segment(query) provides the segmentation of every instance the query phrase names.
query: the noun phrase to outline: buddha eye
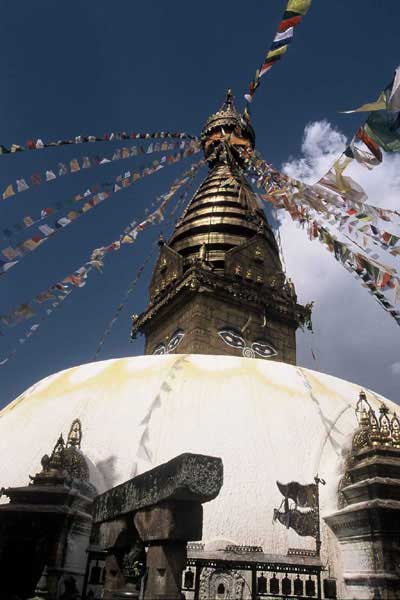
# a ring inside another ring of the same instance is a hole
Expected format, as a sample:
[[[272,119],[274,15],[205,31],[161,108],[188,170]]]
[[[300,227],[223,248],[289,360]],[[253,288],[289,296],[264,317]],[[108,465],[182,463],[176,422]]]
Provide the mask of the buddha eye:
[[[251,346],[255,353],[265,358],[275,356],[277,355],[277,351],[271,344],[261,340],[257,340]]]
[[[219,335],[225,343],[235,348],[245,348],[245,341],[239,331],[232,329],[222,329],[218,331]]]
[[[166,353],[166,347],[164,343],[161,343],[154,349],[153,354],[154,355],[161,355]]]
[[[179,344],[183,338],[185,334],[183,330],[177,330],[172,336],[168,344],[167,348],[167,352],[170,352],[174,350]]]

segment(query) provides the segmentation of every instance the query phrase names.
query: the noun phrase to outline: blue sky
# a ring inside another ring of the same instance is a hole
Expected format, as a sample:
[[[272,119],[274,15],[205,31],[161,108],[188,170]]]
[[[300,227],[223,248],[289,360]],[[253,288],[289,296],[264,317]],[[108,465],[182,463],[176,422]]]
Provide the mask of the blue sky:
[[[285,6],[285,0],[228,0],[193,2],[150,0],[144,3],[121,0],[110,3],[103,0],[21,2],[1,0],[0,53],[0,142],[6,146],[39,137],[48,140],[115,131],[185,131],[198,135],[205,118],[219,106],[228,87],[232,87],[239,106],[243,107],[243,96],[272,39]],[[314,0],[311,10],[297,30],[289,53],[265,76],[252,104],[252,117],[257,135],[257,146],[266,159],[277,166],[301,155],[305,125],[325,119],[349,138],[363,117],[342,115],[338,112],[375,98],[400,62],[398,30],[400,7],[398,0]],[[73,293],[6,367],[0,369],[0,403],[4,405],[35,381],[63,368],[89,361],[106,326],[159,231],[151,228],[132,245],[108,257],[103,275],[92,274],[86,287]],[[0,314],[29,299],[83,264],[93,248],[113,241],[131,220],[140,216],[145,208],[189,163],[185,161],[148,178],[97,207],[27,257],[0,280]],[[396,400],[399,373],[389,365],[399,356],[399,329],[386,315],[359,320],[356,313],[348,327],[341,315],[359,292],[354,281],[349,288],[347,281],[342,285],[351,292],[334,309],[318,306],[316,333],[312,341],[299,335],[299,363],[360,382]],[[146,164],[144,160],[134,159],[65,177],[0,203],[0,222],[3,227],[56,202],[130,168]],[[106,143],[89,146],[73,146],[0,157],[0,190],[18,177],[57,166],[58,162],[91,153],[110,153],[116,145]],[[100,359],[142,353],[143,341],[129,343],[130,314],[146,307],[149,268],[103,348]],[[23,326],[13,329],[2,328],[7,335],[0,339],[0,358],[16,345]],[[318,349],[318,365],[311,359],[310,342]],[[318,281],[307,298],[318,296]],[[350,336],[343,341],[342,326]]]

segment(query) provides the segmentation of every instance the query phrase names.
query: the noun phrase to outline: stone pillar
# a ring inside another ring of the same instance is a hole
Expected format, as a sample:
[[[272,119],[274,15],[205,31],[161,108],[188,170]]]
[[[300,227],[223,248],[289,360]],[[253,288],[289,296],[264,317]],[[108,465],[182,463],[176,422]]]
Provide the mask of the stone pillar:
[[[141,538],[148,545],[147,558],[147,567],[148,571],[145,595],[145,600],[182,600],[181,585],[182,573],[185,567],[187,559],[186,545],[188,541],[202,540],[202,517],[203,513],[201,504],[193,502],[185,502],[173,501],[163,503],[155,507],[138,511],[134,519],[135,524]]]
[[[138,597],[139,592],[131,577],[138,555],[134,550],[142,544],[147,545],[146,566],[146,575],[144,579],[144,600],[181,600],[181,582],[187,559],[186,545],[188,541],[200,540],[202,536],[202,503],[210,501],[218,495],[223,479],[223,468],[221,459],[202,455],[183,454],[168,462],[130,480],[97,497],[94,506],[94,523],[91,542],[107,551],[106,567],[107,571],[104,589],[104,600],[119,600]]]

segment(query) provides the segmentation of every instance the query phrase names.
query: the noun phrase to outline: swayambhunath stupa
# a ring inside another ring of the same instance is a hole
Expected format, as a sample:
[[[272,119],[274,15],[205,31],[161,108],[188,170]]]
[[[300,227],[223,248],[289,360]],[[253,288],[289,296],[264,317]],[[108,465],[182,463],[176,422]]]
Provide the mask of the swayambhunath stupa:
[[[79,229],[100,204],[108,205],[161,170],[176,177],[153,199],[137,206],[144,212],[104,245],[93,248],[83,264],[0,315],[1,335],[16,335],[0,356],[0,372],[6,379],[9,368],[24,381],[25,367],[18,368],[19,355],[30,345],[30,359],[47,373],[0,411],[0,600],[139,600],[386,599],[400,599],[400,421],[397,403],[366,387],[320,371],[313,348],[314,370],[299,365],[299,336],[313,332],[313,296],[299,300],[294,279],[288,275],[280,229],[283,223],[293,225],[354,278],[349,289],[368,291],[394,331],[400,323],[400,279],[395,265],[400,253],[400,213],[395,207],[373,204],[360,182],[347,174],[352,165],[372,172],[400,152],[400,65],[382,91],[346,113],[365,118],[331,165],[313,184],[286,166],[280,170],[264,159],[255,142],[269,131],[255,125],[259,96],[292,43],[313,11],[317,0],[274,0],[283,15],[266,54],[245,93],[213,88],[214,108],[193,133],[170,131],[117,132],[44,141],[36,136],[23,144],[5,143],[0,146],[1,160],[9,163],[2,199],[9,205],[63,176],[64,187],[31,217],[36,206],[20,204],[24,217],[2,218],[1,283],[26,266],[34,281],[34,263],[29,258],[39,247],[46,251],[79,218],[73,245],[79,245]],[[97,277],[100,282],[86,304],[94,314],[110,311],[109,293],[122,271],[107,283],[107,265],[123,248],[132,253],[123,266],[130,283],[87,362],[78,362],[80,339],[91,335],[91,321],[68,319],[56,328],[62,306]],[[76,337],[76,354],[71,354],[66,338],[62,367],[51,370],[35,343],[48,322],[53,322],[54,352],[63,344],[67,329]],[[98,359],[126,307],[131,315],[122,326],[138,351],[125,356],[111,349],[108,360]],[[120,174],[93,185],[89,172],[126,160]],[[62,189],[70,193],[69,175],[85,170],[87,188],[64,199]],[[35,159],[41,149],[43,161],[29,177],[13,166],[28,155]],[[70,145],[97,149],[72,158]],[[319,309],[328,323],[332,306]],[[147,231],[156,233],[151,242],[140,241]],[[128,267],[136,251],[140,268]],[[48,264],[42,257],[38,285]],[[355,354],[362,337],[354,331]],[[72,249],[61,260],[78,257]],[[147,122],[136,113],[136,126]],[[145,181],[137,195],[146,195]],[[339,340],[333,352],[342,352]],[[297,95],[292,89],[293,111]],[[344,142],[334,131],[339,146]]]

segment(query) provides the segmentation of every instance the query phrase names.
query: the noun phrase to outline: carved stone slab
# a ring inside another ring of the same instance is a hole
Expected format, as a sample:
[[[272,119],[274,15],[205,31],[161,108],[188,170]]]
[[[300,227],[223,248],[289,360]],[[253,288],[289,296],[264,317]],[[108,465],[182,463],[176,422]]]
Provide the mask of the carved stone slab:
[[[223,484],[223,466],[221,458],[195,454],[185,453],[110,490],[98,496],[95,501],[93,518],[95,523],[99,523],[117,518],[128,513],[133,513],[143,508],[149,507],[167,500],[171,500],[204,503],[213,500],[218,494]]]

